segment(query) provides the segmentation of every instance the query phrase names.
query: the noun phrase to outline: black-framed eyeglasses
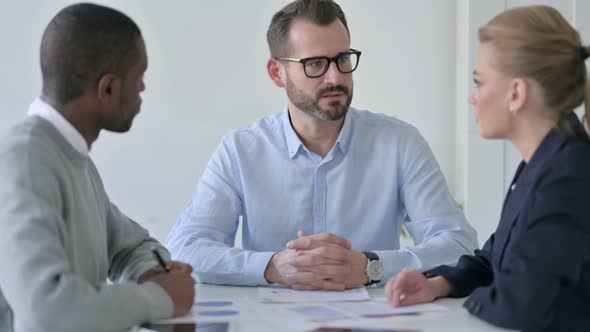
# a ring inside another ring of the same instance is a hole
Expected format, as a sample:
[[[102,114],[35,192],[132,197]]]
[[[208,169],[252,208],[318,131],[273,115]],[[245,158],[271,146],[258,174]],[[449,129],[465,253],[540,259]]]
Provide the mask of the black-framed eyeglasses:
[[[327,57],[321,56],[298,59],[297,58],[275,57],[276,60],[295,62],[300,62],[303,66],[305,75],[310,78],[317,78],[323,76],[328,70],[331,62],[335,63],[340,73],[350,73],[356,70],[362,52],[351,48],[350,51],[341,53],[334,57]]]

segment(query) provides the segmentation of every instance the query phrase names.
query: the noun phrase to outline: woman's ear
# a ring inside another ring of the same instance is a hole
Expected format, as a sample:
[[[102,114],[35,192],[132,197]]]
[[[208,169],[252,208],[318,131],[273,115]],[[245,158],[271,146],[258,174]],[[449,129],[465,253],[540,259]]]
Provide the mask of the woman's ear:
[[[509,109],[511,113],[517,113],[524,109],[528,101],[529,96],[530,92],[530,83],[526,79],[520,78],[515,78],[510,81],[508,100],[509,99],[508,103]]]

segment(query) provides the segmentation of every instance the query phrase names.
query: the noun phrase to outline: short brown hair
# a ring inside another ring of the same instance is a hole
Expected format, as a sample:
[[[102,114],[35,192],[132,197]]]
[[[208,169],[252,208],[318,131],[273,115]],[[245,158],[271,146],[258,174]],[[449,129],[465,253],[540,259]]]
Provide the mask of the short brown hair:
[[[538,5],[532,6],[518,7],[502,12],[479,30],[479,42],[484,43],[491,43],[496,50],[496,68],[507,75],[533,78],[541,87],[545,103],[549,107],[559,113],[558,127],[568,135],[588,139],[588,135],[581,125],[573,110],[586,100],[586,108],[585,117],[588,122],[589,110],[588,89],[584,50],[588,51],[588,47],[582,46],[580,35],[564,18],[559,12],[551,7]]]
[[[289,29],[292,21],[297,18],[303,18],[321,26],[329,25],[337,19],[341,21],[350,36],[345,15],[340,6],[332,0],[297,0],[290,3],[274,14],[267,32],[267,40],[272,57],[282,57],[287,56],[290,51],[288,39],[289,37]]]

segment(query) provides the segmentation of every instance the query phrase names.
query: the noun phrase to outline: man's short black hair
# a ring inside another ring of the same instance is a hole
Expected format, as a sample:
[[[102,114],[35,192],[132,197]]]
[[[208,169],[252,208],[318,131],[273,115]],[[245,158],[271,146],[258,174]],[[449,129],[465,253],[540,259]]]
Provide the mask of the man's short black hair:
[[[65,105],[83,94],[86,89],[95,81],[107,73],[111,73],[124,76],[127,72],[139,58],[140,52],[137,46],[137,42],[141,35],[140,29],[128,16],[114,9],[94,4],[82,3],[69,6],[61,10],[49,23],[43,34],[40,52],[40,58],[43,83],[43,95],[50,98],[55,102],[61,105]]]

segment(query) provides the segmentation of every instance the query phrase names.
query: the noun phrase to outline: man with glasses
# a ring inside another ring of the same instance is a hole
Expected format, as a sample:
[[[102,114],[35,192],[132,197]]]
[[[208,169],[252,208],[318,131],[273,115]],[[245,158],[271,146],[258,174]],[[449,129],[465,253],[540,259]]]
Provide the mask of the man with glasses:
[[[215,152],[199,182],[191,203],[181,215],[166,242],[174,258],[191,263],[200,282],[243,285],[267,285],[275,282],[297,289],[343,290],[361,285],[382,284],[405,267],[425,269],[444,264],[454,264],[461,255],[470,253],[477,247],[475,231],[469,225],[451,196],[439,167],[427,144],[414,127],[393,118],[351,108],[353,89],[352,73],[358,66],[361,52],[350,48],[350,37],[344,13],[333,0],[298,0],[287,5],[273,16],[267,35],[271,56],[267,63],[268,74],[276,86],[286,89],[288,100],[285,110],[228,134]],[[402,221],[414,239],[417,247],[400,249],[399,238]],[[233,248],[240,215],[243,219],[243,249]]]

